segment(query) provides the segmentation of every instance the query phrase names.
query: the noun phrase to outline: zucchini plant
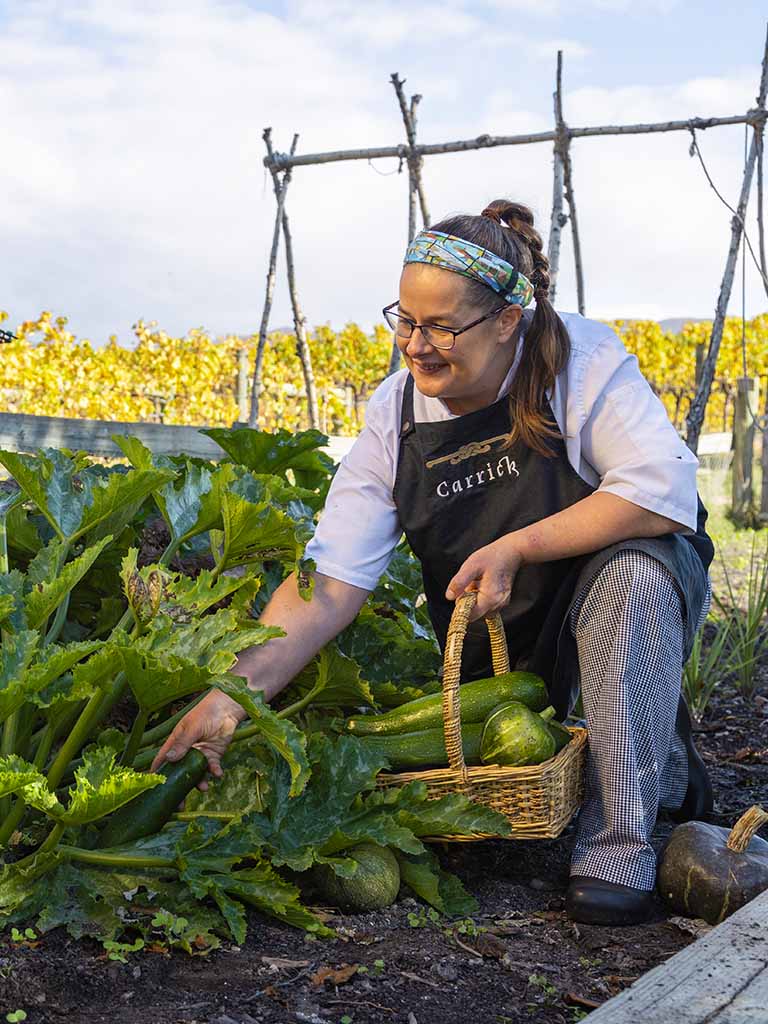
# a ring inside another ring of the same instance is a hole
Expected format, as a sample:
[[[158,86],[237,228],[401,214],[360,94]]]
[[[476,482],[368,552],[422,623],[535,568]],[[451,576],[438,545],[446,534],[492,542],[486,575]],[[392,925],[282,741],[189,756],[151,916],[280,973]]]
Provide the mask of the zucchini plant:
[[[163,913],[187,922],[172,941],[191,952],[206,952],[225,936],[243,942],[248,905],[321,935],[331,931],[303,904],[298,880],[318,864],[349,878],[358,862],[344,852],[367,842],[396,850],[405,882],[442,912],[471,913],[472,900],[422,845],[421,835],[506,832],[505,819],[458,796],[433,802],[419,784],[395,794],[375,791],[375,778],[387,759],[352,736],[334,736],[332,724],[340,709],[392,707],[435,690],[440,653],[416,600],[420,580],[403,548],[356,623],[318,655],[271,707],[231,671],[239,652],[283,634],[256,618],[273,588],[295,572],[303,598],[312,599],[312,565],[303,554],[332,476],[332,464],[319,449],[326,439],[316,431],[270,434],[244,429],[207,431],[225,453],[219,463],[154,455],[133,437],[114,437],[128,464],[104,467],[80,452],[44,449],[33,455],[0,451],[0,463],[8,473],[0,497],[0,928],[33,924],[41,933],[58,926],[111,943],[149,933],[148,919]],[[225,757],[225,775],[204,793],[193,788],[206,769],[196,751],[174,768],[147,772],[158,746],[189,707],[214,687],[241,703],[247,715]],[[160,517],[168,540],[164,552],[148,565],[141,556],[143,534]],[[405,687],[400,679],[410,651],[414,671]],[[197,566],[195,576],[179,571],[189,556]],[[189,792],[183,812],[175,809]]]

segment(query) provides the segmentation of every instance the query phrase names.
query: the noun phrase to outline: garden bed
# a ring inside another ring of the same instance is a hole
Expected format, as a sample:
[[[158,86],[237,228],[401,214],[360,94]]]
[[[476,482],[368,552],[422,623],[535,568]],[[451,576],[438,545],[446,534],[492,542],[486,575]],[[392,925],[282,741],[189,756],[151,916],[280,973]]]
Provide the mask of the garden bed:
[[[248,939],[241,948],[228,944],[204,957],[159,949],[126,955],[127,964],[109,960],[98,942],[71,940],[61,928],[30,943],[0,939],[0,1002],[3,1013],[24,1007],[29,1024],[109,1021],[113,1024],[150,1024],[314,1021],[440,1024],[479,1019],[500,1024],[534,1021],[544,1024],[570,1024],[694,940],[696,925],[668,915],[661,905],[650,924],[628,929],[575,925],[566,918],[563,908],[572,833],[553,841],[443,844],[441,858],[479,900],[480,913],[451,929],[410,897],[381,912],[332,918],[342,937],[334,940],[309,940],[303,933],[251,912]],[[768,804],[768,658],[760,667],[761,689],[752,703],[726,688],[716,692],[697,738],[715,785],[714,823],[729,825],[752,803]],[[660,821],[655,837],[660,844],[673,826]]]

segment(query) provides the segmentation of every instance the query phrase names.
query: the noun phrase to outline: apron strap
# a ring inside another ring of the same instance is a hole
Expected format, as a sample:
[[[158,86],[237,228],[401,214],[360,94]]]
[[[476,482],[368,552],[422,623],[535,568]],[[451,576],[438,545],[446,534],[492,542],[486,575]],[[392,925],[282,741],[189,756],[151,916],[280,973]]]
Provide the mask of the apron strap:
[[[401,409],[400,438],[401,440],[410,434],[414,429],[413,393],[414,383],[414,377],[409,373],[405,385],[403,396]]]

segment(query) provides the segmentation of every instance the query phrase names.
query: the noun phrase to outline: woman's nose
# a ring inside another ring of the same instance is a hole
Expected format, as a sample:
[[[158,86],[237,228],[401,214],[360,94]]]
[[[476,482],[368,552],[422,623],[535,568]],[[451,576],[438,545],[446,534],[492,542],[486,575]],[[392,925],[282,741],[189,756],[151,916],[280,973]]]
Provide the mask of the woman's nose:
[[[412,357],[423,353],[433,348],[430,344],[424,337],[420,328],[417,324],[414,328],[410,338],[408,340],[405,349],[406,354]]]

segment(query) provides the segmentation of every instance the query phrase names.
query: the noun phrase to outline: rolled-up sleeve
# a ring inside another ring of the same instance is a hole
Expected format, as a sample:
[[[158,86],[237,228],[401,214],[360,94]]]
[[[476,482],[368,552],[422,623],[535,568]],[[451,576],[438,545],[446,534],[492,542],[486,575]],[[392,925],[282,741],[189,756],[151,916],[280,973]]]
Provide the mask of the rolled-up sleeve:
[[[372,397],[366,412],[366,425],[340,464],[333,480],[314,536],[307,546],[306,556],[315,560],[317,572],[367,590],[373,590],[386,569],[402,533],[393,495],[396,454],[396,435],[387,421],[387,409]]]
[[[640,371],[636,357],[627,352],[618,336],[612,334],[597,346],[587,363],[581,382],[583,421],[581,432],[581,453],[601,479],[597,490],[615,494],[639,506],[678,522],[684,527],[683,533],[695,532],[697,521],[696,457],[685,444],[670,421],[664,406]]]

